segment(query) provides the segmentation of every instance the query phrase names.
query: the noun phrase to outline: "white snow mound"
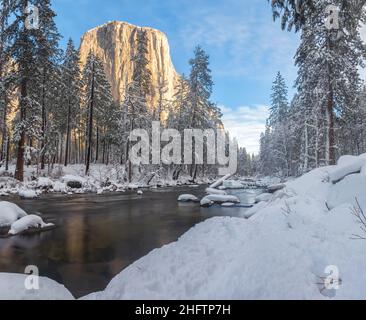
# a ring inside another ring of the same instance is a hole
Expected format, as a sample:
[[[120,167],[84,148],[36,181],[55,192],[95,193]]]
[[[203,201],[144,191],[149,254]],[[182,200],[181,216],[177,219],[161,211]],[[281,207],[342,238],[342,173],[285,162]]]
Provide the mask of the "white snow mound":
[[[24,217],[28,214],[27,213],[16,205],[12,203],[5,201],[1,201],[0,204],[0,227],[10,226],[11,224],[20,218]]]
[[[27,215],[12,223],[8,234],[15,235],[33,227],[36,228],[43,228],[53,226],[53,224],[51,223],[44,223],[44,222],[41,217],[40,217],[36,215]]]
[[[74,298],[70,292],[62,285],[48,278],[43,277],[39,277],[39,290],[26,290],[25,284],[28,275],[7,273],[0,273],[0,300],[73,300]]]

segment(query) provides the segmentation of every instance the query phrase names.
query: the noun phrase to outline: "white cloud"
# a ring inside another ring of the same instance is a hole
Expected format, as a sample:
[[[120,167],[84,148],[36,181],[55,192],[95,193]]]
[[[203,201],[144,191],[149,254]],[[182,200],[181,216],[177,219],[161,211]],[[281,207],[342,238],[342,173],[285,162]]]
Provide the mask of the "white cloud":
[[[259,150],[259,145],[260,135],[265,129],[265,123],[269,113],[268,106],[259,105],[254,107],[242,106],[235,109],[222,106],[221,107],[223,114],[223,122],[225,126],[225,129],[229,131],[232,137],[236,137],[240,146],[246,148],[248,152],[258,154]]]

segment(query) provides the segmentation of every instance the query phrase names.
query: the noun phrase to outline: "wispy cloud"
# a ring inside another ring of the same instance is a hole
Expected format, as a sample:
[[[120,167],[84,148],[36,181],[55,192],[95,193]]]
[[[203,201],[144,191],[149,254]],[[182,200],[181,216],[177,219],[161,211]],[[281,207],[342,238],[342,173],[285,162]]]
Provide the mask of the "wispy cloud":
[[[221,108],[224,114],[223,119],[225,129],[229,131],[232,137],[236,137],[240,146],[246,148],[248,152],[257,154],[259,151],[259,145],[260,135],[265,129],[265,123],[270,111],[267,106],[259,105],[254,107],[246,106],[242,106],[234,109],[223,106]]]
[[[298,40],[298,36],[291,33],[281,31],[278,24],[271,23],[271,14],[263,1],[251,0],[251,4],[240,1],[228,1],[219,6],[195,10],[185,14],[186,22],[178,33],[185,47],[190,49],[197,44],[201,44],[209,49],[213,58],[213,64],[217,58],[218,63],[215,67],[215,74],[222,76],[243,76],[255,78],[261,77],[267,79],[272,77],[274,72],[280,68],[285,76],[294,78],[296,69],[289,63],[289,59],[295,52]]]

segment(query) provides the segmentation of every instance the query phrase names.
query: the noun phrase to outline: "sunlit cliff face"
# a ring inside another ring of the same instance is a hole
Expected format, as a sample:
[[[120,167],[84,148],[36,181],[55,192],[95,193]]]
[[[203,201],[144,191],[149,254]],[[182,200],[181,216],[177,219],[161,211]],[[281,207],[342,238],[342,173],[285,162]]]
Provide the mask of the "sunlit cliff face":
[[[103,61],[105,67],[105,71],[112,87],[112,94],[115,101],[119,103],[123,101],[126,85],[130,82],[133,72],[134,65],[132,59],[136,49],[136,35],[139,27],[123,22],[118,22],[114,21],[95,28],[85,33],[81,40],[80,50],[81,64],[85,64],[90,50]],[[174,67],[171,59],[169,46],[167,38],[165,34],[157,30],[150,28],[141,28],[146,31],[149,42],[148,56],[149,66],[152,76],[152,95],[149,99],[149,105],[152,111],[156,108],[158,97],[157,89],[160,83],[166,82],[166,89],[164,95],[164,100],[172,100],[174,93],[174,89],[179,79],[179,76]]]

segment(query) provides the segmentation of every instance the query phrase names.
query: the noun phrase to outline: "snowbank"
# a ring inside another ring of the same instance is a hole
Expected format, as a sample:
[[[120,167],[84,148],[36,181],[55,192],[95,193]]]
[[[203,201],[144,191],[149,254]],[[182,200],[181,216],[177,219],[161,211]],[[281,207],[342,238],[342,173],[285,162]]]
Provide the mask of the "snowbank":
[[[337,163],[337,167],[329,174],[330,180],[331,182],[335,183],[341,180],[348,175],[355,173],[360,173],[362,169],[366,164],[366,154],[365,154],[358,157],[354,156],[348,156],[350,155],[343,156],[339,159]]]
[[[258,203],[263,201],[267,202],[268,201],[272,198],[272,194],[266,193],[264,193],[259,195],[255,198],[255,202]]]
[[[4,273],[0,273],[0,300],[70,300],[74,299],[71,293],[62,285],[50,279],[43,277],[39,277],[39,290],[26,290],[25,286],[25,282],[27,278],[27,275],[19,274]]]
[[[135,180],[131,183],[126,182],[127,174],[123,165],[115,165],[91,164],[89,175],[85,175],[85,166],[80,164],[74,164],[66,167],[59,165],[44,170],[40,170],[35,166],[26,166],[24,174],[24,182],[20,182],[7,175],[15,170],[15,165],[10,165],[9,172],[6,172],[0,168],[0,179],[0,196],[14,195],[19,194],[24,198],[31,199],[44,193],[82,194],[83,193],[96,193],[100,194],[108,192],[124,192],[128,189],[151,188],[187,185],[192,185],[190,176],[186,174],[181,174],[178,180],[173,180],[171,173],[166,170],[162,170],[153,174],[144,172],[136,173]],[[198,177],[195,183],[200,185],[212,183],[212,177]]]
[[[4,201],[0,201],[0,227],[10,226],[11,224],[20,218],[24,217],[28,214],[27,213],[16,205],[12,203]]]
[[[330,299],[365,299],[364,289],[366,285],[366,264],[365,241],[352,241],[352,235],[361,235],[366,237],[353,213],[352,198],[358,191],[365,176],[358,178],[350,176],[337,185],[332,184],[330,176],[343,176],[336,171],[345,166],[343,159],[340,165],[318,169],[286,184],[285,188],[275,192],[269,202],[261,202],[247,212],[251,219],[220,217],[210,219],[194,227],[176,242],[153,251],[124,270],[112,280],[105,290],[85,297],[85,299]],[[332,201],[334,208],[328,208],[326,202],[328,195],[338,201]],[[325,280],[330,278],[339,288],[327,287]],[[341,199],[339,195],[347,188],[348,195]]]

